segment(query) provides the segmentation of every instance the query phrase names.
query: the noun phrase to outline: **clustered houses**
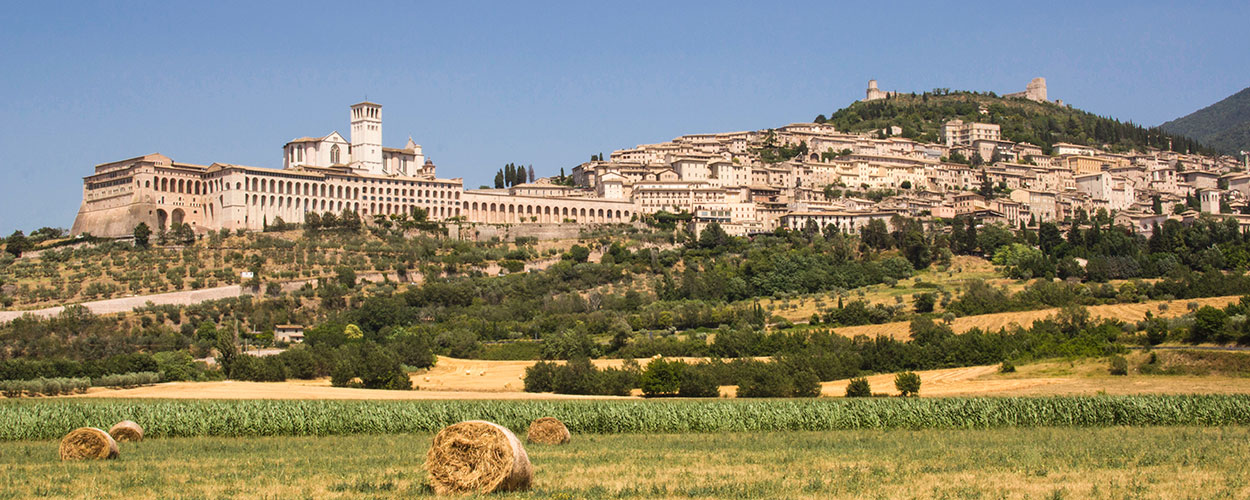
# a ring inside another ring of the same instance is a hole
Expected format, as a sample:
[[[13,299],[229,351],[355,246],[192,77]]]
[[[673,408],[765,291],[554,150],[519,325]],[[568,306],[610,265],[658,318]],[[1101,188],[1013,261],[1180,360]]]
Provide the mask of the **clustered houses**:
[[[1195,214],[1172,213],[1175,206],[1197,199],[1203,213],[1242,208],[1250,197],[1250,175],[1236,172],[1237,160],[1159,151],[1115,153],[1084,145],[1056,144],[1047,156],[1039,146],[1003,140],[999,125],[952,120],[943,126],[938,144],[902,138],[840,132],[828,124],[798,123],[771,130],[691,135],[613,152],[608,159],[584,163],[572,169],[573,188],[543,179],[505,189],[465,190],[461,179],[438,179],[434,165],[411,139],[400,149],[381,147],[381,105],[366,102],[351,106],[351,140],[335,132],[323,137],[297,139],[285,144],[282,170],[219,163],[206,166],[179,163],[155,154],[97,166],[94,174],[85,178],[83,203],[72,232],[108,236],[127,236],[140,221],[158,228],[186,222],[196,230],[237,229],[256,230],[280,217],[287,222],[302,222],[305,213],[350,210],[367,219],[375,215],[411,214],[422,208],[431,219],[491,223],[621,223],[661,211],[692,214],[691,228],[697,233],[713,221],[732,234],[743,235],[816,224],[856,233],[874,219],[888,220],[895,215],[928,218],[975,217],[983,221],[1013,224],[1063,220],[1082,208],[1091,213],[1104,209],[1116,215],[1116,222],[1147,232],[1160,217],[1191,217]],[[1025,98],[1046,100],[1044,81],[1033,81]],[[892,190],[895,195],[873,201],[859,197],[872,190]],[[996,189],[991,199],[976,193],[987,183]],[[961,157],[980,161],[957,163],[948,159]],[[786,151],[788,159],[762,152]],[[1155,214],[1156,199],[1164,214]]]

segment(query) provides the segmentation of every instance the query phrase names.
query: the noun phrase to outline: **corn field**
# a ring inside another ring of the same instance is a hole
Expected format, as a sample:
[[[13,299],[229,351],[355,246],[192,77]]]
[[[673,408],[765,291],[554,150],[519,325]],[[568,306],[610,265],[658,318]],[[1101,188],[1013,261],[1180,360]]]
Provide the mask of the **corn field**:
[[[679,433],[862,429],[949,429],[1046,426],[1072,426],[1081,427],[1169,425],[1221,426],[1250,424],[1250,395],[1165,396],[1161,395],[1025,398],[884,398],[878,399],[710,401],[688,400],[617,401],[326,401],[304,400],[14,400],[0,402],[0,440],[55,439],[78,426],[107,427],[125,418],[139,423],[151,437],[224,436],[290,436],[360,434],[428,433],[462,420],[481,419],[493,421],[522,432],[533,419],[549,415],[563,420],[573,433]]]

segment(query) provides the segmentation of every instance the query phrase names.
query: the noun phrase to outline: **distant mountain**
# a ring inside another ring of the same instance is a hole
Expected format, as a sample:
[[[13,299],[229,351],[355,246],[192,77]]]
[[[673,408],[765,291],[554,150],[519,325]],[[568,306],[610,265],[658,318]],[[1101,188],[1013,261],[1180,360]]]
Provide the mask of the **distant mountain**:
[[[1190,137],[1223,153],[1236,155],[1240,151],[1245,150],[1250,151],[1250,88],[1247,88],[1212,105],[1180,118],[1162,124],[1159,128],[1165,131]]]
[[[937,142],[940,128],[950,119],[999,124],[1003,138],[1010,141],[1031,143],[1041,147],[1048,155],[1055,143],[1070,143],[1102,147],[1112,151],[1152,148],[1169,149],[1179,152],[1208,154],[1214,151],[1189,138],[1157,129],[1145,127],[1050,102],[1038,102],[1016,97],[1001,97],[993,93],[942,90],[920,94],[896,94],[884,99],[856,102],[826,118],[822,114],[815,121],[831,123],[838,131],[865,132],[879,131],[892,126],[901,129],[901,136],[928,142]]]

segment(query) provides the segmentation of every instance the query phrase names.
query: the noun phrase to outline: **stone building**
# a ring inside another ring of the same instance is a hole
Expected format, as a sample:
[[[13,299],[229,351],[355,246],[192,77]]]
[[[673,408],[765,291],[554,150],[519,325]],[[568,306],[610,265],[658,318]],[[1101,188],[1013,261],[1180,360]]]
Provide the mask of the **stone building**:
[[[176,162],[164,155],[152,154],[96,166],[93,174],[84,178],[82,204],[70,232],[106,237],[127,237],[141,221],[157,231],[183,222],[199,233],[224,229],[260,230],[278,220],[302,224],[305,213],[353,211],[364,219],[376,215],[415,214],[422,209],[432,221],[459,218],[472,222],[627,222],[636,212],[628,201],[573,196],[562,187],[518,186],[520,193],[464,190],[462,178],[437,179],[435,165],[423,155],[421,147],[410,139],[403,149],[381,147],[381,105],[365,102],[351,106],[351,138],[346,139],[336,132],[317,138],[299,138],[284,145],[283,169],[273,169],[218,163],[207,166]]]

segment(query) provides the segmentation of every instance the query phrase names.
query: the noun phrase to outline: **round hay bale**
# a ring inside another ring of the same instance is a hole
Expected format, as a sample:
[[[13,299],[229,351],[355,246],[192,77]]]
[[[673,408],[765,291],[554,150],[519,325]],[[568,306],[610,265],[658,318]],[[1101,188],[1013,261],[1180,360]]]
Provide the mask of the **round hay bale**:
[[[84,427],[73,430],[63,438],[59,447],[60,460],[72,460],[91,459],[96,460],[117,458],[119,454],[119,449],[116,441],[106,432],[97,428]]]
[[[144,432],[142,427],[130,420],[126,420],[116,424],[109,429],[108,433],[118,442],[135,441],[142,441]]]
[[[498,491],[526,491],[530,486],[533,474],[532,467],[527,454],[519,439],[508,429],[495,423],[483,421],[465,421],[445,428],[436,435],[428,452],[425,467],[429,477],[429,482],[436,494],[487,493]]]
[[[527,443],[531,443],[557,445],[569,443],[571,437],[571,433],[561,421],[553,417],[543,417],[533,421],[530,426],[527,433]]]

